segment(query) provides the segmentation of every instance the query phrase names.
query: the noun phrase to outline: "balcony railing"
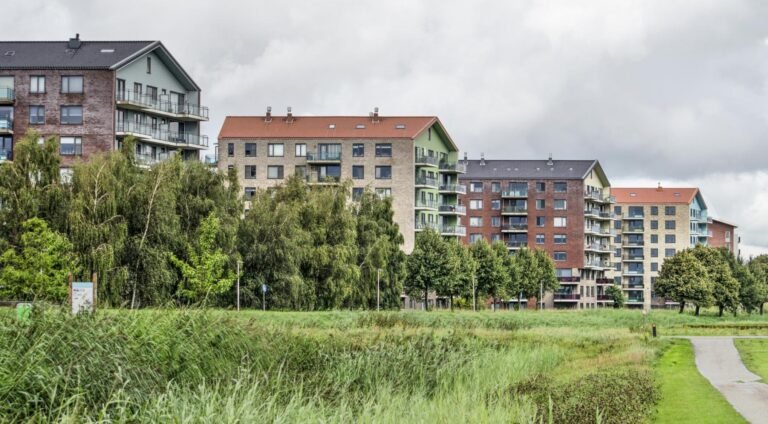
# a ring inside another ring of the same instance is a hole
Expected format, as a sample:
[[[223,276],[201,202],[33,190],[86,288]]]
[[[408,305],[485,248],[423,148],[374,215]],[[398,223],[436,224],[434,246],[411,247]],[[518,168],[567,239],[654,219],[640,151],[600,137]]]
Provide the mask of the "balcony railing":
[[[440,205],[439,206],[439,212],[444,213],[453,213],[463,215],[467,214],[466,213],[466,207],[462,205],[442,204]]]
[[[601,227],[598,225],[594,225],[596,226],[586,226],[585,229],[586,232],[596,233],[600,233]]]
[[[613,279],[603,278],[599,278],[597,279],[596,280],[596,284],[601,285],[611,285],[615,282],[614,281]]]
[[[0,118],[0,131],[6,132],[14,130],[13,129],[13,120],[9,118]]]
[[[622,243],[626,246],[644,246],[644,241],[642,240],[626,240]]]
[[[329,162],[337,162],[341,160],[341,151],[320,151],[318,152],[307,152],[306,157],[308,162],[326,161]]]
[[[526,190],[509,190],[507,191],[502,191],[502,192],[501,196],[506,198],[527,197],[528,197],[528,191]]]
[[[506,244],[508,248],[520,248],[529,246],[527,241],[507,241]]]
[[[449,192],[453,193],[466,194],[466,187],[465,185],[453,184],[443,184],[439,186],[439,191],[444,192]]]
[[[442,162],[439,166],[440,171],[444,173],[466,173],[466,168],[467,168],[466,164],[460,163],[454,163]]]
[[[136,154],[135,158],[137,163],[143,165],[149,166],[154,165],[168,160],[174,155],[167,153],[160,153],[155,155],[147,154]]]
[[[591,267],[610,268],[611,266],[610,261],[606,261],[594,260],[586,259],[584,263],[585,268],[586,267]]]
[[[149,125],[141,124],[137,124],[133,122],[122,122],[118,121],[117,126],[117,132],[124,133],[129,133],[141,138],[143,137],[177,144],[192,145],[202,147],[208,147],[208,137],[195,134],[174,132],[157,126],[153,127]]]
[[[454,225],[455,226],[447,225],[443,225],[440,231],[443,235],[455,236],[459,236],[463,237],[466,236],[466,227],[462,226]]]
[[[562,277],[557,277],[559,282],[579,283],[582,279],[578,276],[560,276]]]
[[[417,222],[415,226],[416,231],[417,230],[425,230],[429,229],[434,230],[439,232],[441,228],[440,228],[439,224],[432,222]]]
[[[118,91],[116,94],[116,101],[146,108],[169,114],[188,116],[206,120],[210,117],[208,107],[187,103],[174,103],[165,99],[161,99],[157,96],[151,96],[145,93],[141,93],[132,91]]]
[[[613,301],[613,297],[608,295],[602,294],[598,294],[597,296],[597,300],[600,301]]]
[[[586,209],[584,212],[585,215],[594,216],[599,217],[601,212],[600,211],[599,209]]]
[[[0,88],[0,102],[11,102],[15,100],[15,93],[14,89],[10,88]]]
[[[610,246],[606,244],[594,243],[590,243],[592,244],[585,244],[585,250],[590,250],[601,251],[610,252],[611,250]]]
[[[418,185],[424,186],[433,187],[437,188],[439,185],[438,179],[424,176],[416,176],[415,180],[415,184]]]
[[[636,226],[628,227],[626,226],[622,228],[622,232],[627,233],[635,233],[644,232],[644,226]]]
[[[628,275],[643,275],[644,272],[643,269],[625,269],[623,272],[623,274]]]
[[[643,219],[644,217],[644,213],[627,213],[624,217],[624,219]]]
[[[508,223],[504,223],[503,225],[502,223],[502,231],[527,231],[528,229],[528,224],[517,223],[513,224]]]
[[[577,293],[567,294],[554,293],[554,300],[557,301],[578,301],[581,297],[581,295]]]
[[[526,214],[529,212],[528,211],[527,207],[513,206],[507,206],[503,208],[502,209],[502,213],[511,213]]]
[[[416,156],[415,163],[418,165],[424,165],[437,167],[438,165],[439,160],[437,157],[431,156],[426,156],[418,155],[420,156]]]
[[[622,256],[623,260],[631,261],[634,260],[644,260],[644,255],[628,255],[626,254]]]
[[[419,208],[436,209],[440,206],[438,202],[434,200],[417,200],[414,207]]]

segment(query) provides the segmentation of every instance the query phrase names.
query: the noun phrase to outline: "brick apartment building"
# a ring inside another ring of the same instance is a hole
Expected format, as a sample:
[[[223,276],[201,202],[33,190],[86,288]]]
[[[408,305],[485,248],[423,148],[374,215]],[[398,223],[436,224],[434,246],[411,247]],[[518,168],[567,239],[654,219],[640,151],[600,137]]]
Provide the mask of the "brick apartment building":
[[[458,177],[464,170],[464,165],[458,162],[458,149],[437,116],[380,116],[377,110],[367,116],[296,116],[289,110],[286,116],[272,116],[270,107],[265,116],[228,116],[219,132],[217,153],[219,169],[236,169],[246,202],[259,190],[279,185],[292,174],[300,174],[311,184],[333,184],[350,179],[353,184],[353,198],[369,187],[381,195],[393,197],[394,218],[405,240],[403,250],[408,253],[412,252],[416,232],[432,227],[446,237],[458,238],[465,235],[465,230],[457,220],[466,212],[458,203],[458,196],[466,190],[458,182]]]
[[[13,159],[14,143],[32,129],[45,137],[54,136],[59,138],[63,169],[69,167],[77,160],[98,152],[107,152],[118,148],[125,136],[135,136],[137,159],[142,164],[152,164],[179,153],[184,159],[199,159],[199,151],[208,147],[207,137],[200,135],[200,123],[208,119],[208,109],[200,106],[200,89],[160,41],[82,41],[78,36],[67,41],[0,41],[0,161]]]
[[[609,182],[598,161],[592,160],[465,160],[468,169],[458,180],[469,188],[459,201],[468,208],[464,222],[468,235],[463,239],[465,243],[471,243],[483,238],[490,242],[501,239],[511,252],[524,247],[546,250],[554,260],[561,288],[558,292],[545,294],[545,307],[589,309],[609,304],[604,290],[614,282],[606,274],[612,270],[613,199]]]
[[[723,220],[715,218],[712,218],[709,223],[709,230],[711,235],[709,239],[709,245],[718,248],[722,247],[728,249],[737,259],[741,256],[739,247],[740,241],[740,236],[737,234],[738,226]]]

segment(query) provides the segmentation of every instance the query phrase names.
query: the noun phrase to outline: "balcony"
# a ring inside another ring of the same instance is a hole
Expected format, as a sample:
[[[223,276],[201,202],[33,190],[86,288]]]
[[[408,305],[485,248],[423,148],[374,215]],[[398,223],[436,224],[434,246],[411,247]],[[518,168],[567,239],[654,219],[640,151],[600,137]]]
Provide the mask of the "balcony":
[[[415,181],[415,186],[418,188],[430,188],[437,189],[439,185],[438,180],[434,178],[423,176],[416,176]]]
[[[208,108],[193,104],[187,103],[174,103],[167,100],[161,100],[157,96],[153,97],[149,95],[138,92],[128,91],[118,91],[116,94],[116,104],[127,109],[147,111],[154,114],[182,120],[186,120],[207,121],[209,113]]]
[[[518,249],[523,248],[528,246],[528,245],[527,241],[507,241],[506,244],[507,248],[512,249]]]
[[[644,273],[643,269],[626,269],[624,270],[623,270],[622,274],[626,276],[642,276]]]
[[[601,231],[601,227],[599,225],[595,225],[593,226],[585,226],[585,233],[598,235]]]
[[[613,297],[608,295],[602,294],[598,294],[597,297],[597,301],[602,301],[613,302]]]
[[[580,282],[581,278],[578,276],[570,276],[564,277],[566,276],[560,276],[562,277],[557,277],[559,282],[562,284],[576,284]]]
[[[415,166],[426,167],[438,167],[439,158],[433,156],[429,156],[417,155],[415,159]]]
[[[435,231],[440,232],[441,228],[440,228],[439,224],[432,222],[416,222],[415,229],[417,231],[429,230],[430,229]]]
[[[449,174],[449,173],[462,174],[466,173],[466,168],[467,168],[466,164],[458,163],[453,163],[443,162],[439,164],[440,173],[444,173]]]
[[[554,301],[557,302],[578,302],[580,299],[581,295],[577,293],[566,294],[556,293],[554,295]]]
[[[504,215],[527,215],[528,211],[527,207],[512,206],[509,206],[502,208],[501,214]]]
[[[625,254],[622,256],[622,260],[625,261],[643,261],[644,259],[644,255],[633,255]]]
[[[624,248],[635,247],[640,247],[644,246],[644,241],[642,240],[626,240],[624,241],[623,242],[623,246]]]
[[[585,216],[589,217],[598,218],[599,218],[600,214],[601,213],[599,209],[586,209],[584,212]]]
[[[584,266],[586,268],[600,269],[607,268],[611,268],[611,264],[609,260],[603,260],[589,259],[585,259]]]
[[[593,251],[603,253],[611,253],[612,251],[610,245],[597,243],[593,243],[589,244],[585,244],[585,250],[589,251]]]
[[[442,215],[462,215],[460,216],[466,215],[466,207],[461,205],[445,204],[440,204],[439,207],[439,213]]]
[[[13,120],[9,118],[4,118],[0,119],[0,134],[13,134]]]
[[[171,145],[177,147],[188,147],[204,149],[208,147],[208,137],[195,134],[174,132],[170,131],[159,126],[152,127],[151,125],[138,124],[131,122],[117,122],[116,136],[133,136],[140,139],[156,143]]]
[[[628,213],[622,218],[625,220],[640,220],[644,219],[644,213]]]
[[[143,166],[150,166],[158,164],[168,160],[172,158],[174,154],[164,153],[154,154],[156,155],[146,154],[135,154],[136,164]]]
[[[462,226],[454,225],[443,225],[440,230],[440,233],[444,236],[455,236],[462,237],[466,236],[466,227]]]
[[[340,163],[342,155],[340,151],[327,151],[311,152],[307,151],[306,158],[308,164],[333,164]]]
[[[614,284],[614,280],[613,279],[603,278],[599,278],[595,280],[597,285],[612,285]]]
[[[0,88],[0,103],[6,104],[11,103],[13,103],[15,99],[15,93],[14,89],[10,88]]]
[[[599,220],[613,220],[617,219],[615,213],[611,212],[599,212],[599,216],[596,218]]]
[[[527,232],[528,230],[528,224],[526,223],[516,223],[512,224],[508,223],[503,223],[501,228],[502,232]]]
[[[465,185],[455,184],[443,184],[439,186],[439,192],[449,194],[466,194],[466,190],[467,190]]]
[[[626,226],[622,228],[622,233],[628,234],[633,233],[644,233],[644,226]]]
[[[594,201],[602,203],[615,203],[615,196],[604,196],[601,191],[584,191],[584,197],[585,199]]]
[[[510,190],[506,191],[502,191],[501,196],[503,198],[527,198],[528,196],[528,191],[526,190]]]
[[[415,209],[420,210],[431,210],[435,211],[438,210],[439,206],[440,206],[438,202],[433,200],[416,200],[415,205]]]

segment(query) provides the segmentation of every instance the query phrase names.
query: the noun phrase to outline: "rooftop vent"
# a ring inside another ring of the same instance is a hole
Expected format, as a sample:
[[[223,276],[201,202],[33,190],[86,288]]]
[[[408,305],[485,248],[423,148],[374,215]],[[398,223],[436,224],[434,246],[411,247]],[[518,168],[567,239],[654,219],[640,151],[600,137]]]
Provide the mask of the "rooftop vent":
[[[331,129],[335,129],[336,127],[336,125],[332,123],[333,124],[329,124],[328,128]]]
[[[630,197],[635,197],[638,195],[634,192],[630,192]]]
[[[398,124],[394,127],[397,129],[405,129],[406,127],[406,125],[404,124]]]
[[[659,181],[656,191],[663,191],[663,189],[661,184]]]
[[[288,106],[287,109],[286,121],[287,123],[291,123],[295,120],[294,119],[291,106]]]
[[[271,122],[272,120],[272,108],[271,106],[267,106],[267,108],[265,118],[265,122]]]
[[[481,166],[485,166],[486,164],[484,157],[484,153],[481,152],[481,156],[480,163]]]
[[[674,195],[674,197],[680,197],[681,195],[681,193],[677,192],[675,192]]]
[[[6,51],[4,54],[4,56],[13,56],[15,55],[15,51],[11,50],[12,51]]]
[[[364,124],[358,124],[354,127],[357,129],[364,129],[366,128]]]
[[[82,43],[81,42],[79,37],[79,33],[77,33],[75,38],[70,38],[67,47],[70,49],[79,49]]]
[[[379,107],[374,107],[374,110],[371,115],[372,121],[373,123],[377,123],[380,122],[379,111]]]
[[[554,164],[554,163],[552,159],[552,155],[550,152],[549,157],[547,163],[548,166],[553,166]]]
[[[116,51],[113,49],[101,49],[100,52],[103,53],[113,53]]]

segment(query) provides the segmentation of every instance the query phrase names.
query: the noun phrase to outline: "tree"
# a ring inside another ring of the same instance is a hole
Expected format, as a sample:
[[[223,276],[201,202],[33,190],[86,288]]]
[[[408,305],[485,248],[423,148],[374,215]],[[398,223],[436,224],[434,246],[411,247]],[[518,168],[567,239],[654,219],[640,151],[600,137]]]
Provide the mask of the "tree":
[[[180,296],[191,300],[205,299],[208,295],[225,293],[234,283],[235,277],[227,265],[228,257],[216,244],[216,239],[220,229],[220,222],[212,212],[201,224],[198,239],[194,246],[190,245],[187,249],[189,261],[184,261],[170,253],[170,261],[180,270],[182,277],[182,281],[178,291]]]
[[[423,295],[425,310],[429,310],[428,297],[430,290],[445,284],[444,280],[451,276],[445,271],[451,267],[449,246],[436,231],[429,229],[419,232],[416,236],[415,247],[407,261],[407,279],[404,285],[405,291],[411,296]]]
[[[0,296],[7,299],[20,300],[44,300],[60,302],[66,299],[68,274],[78,274],[78,268],[72,245],[64,235],[50,229],[45,221],[39,218],[33,218],[23,223],[19,250],[8,249],[0,257]]]
[[[709,278],[712,289],[712,293],[713,303],[719,307],[719,315],[722,316],[724,310],[727,309],[736,315],[739,304],[739,281],[733,278],[729,264],[721,251],[715,248],[698,245],[690,251],[707,270],[707,274]],[[699,305],[697,305],[697,316],[698,314]]]
[[[615,285],[610,285],[606,290],[606,294],[613,302],[613,309],[619,309],[623,307],[625,302],[624,294],[620,287]]]
[[[654,288],[657,295],[661,297],[674,300],[680,304],[680,313],[682,313],[686,302],[691,302],[697,304],[697,313],[699,306],[705,305],[712,302],[712,290],[706,268],[702,265],[690,250],[686,249],[665,260]]]
[[[440,296],[445,296],[449,298],[451,310],[453,309],[453,302],[455,297],[467,292],[467,288],[472,286],[472,278],[478,266],[466,247],[456,240],[446,240],[448,251],[448,265],[444,272],[448,275],[435,286],[435,293]]]
[[[478,293],[491,297],[495,311],[497,300],[501,297],[506,296],[506,291],[510,284],[510,275],[505,265],[505,259],[499,252],[498,248],[494,248],[483,239],[473,243],[470,249],[473,257],[477,262],[477,270],[476,274],[477,288]],[[507,255],[507,251],[503,244],[500,245],[504,248],[504,255]]]
[[[761,315],[763,315],[765,302],[768,298],[768,255],[759,255],[749,261],[747,268],[754,278],[754,284],[751,288],[752,293],[750,293],[751,299],[750,304],[759,309]]]
[[[517,277],[517,283],[519,298],[518,305],[522,299],[522,295],[528,298],[534,297],[538,298],[541,292],[553,291],[559,288],[559,283],[556,275],[554,263],[544,250],[521,248],[514,257],[514,261],[516,265]]]

